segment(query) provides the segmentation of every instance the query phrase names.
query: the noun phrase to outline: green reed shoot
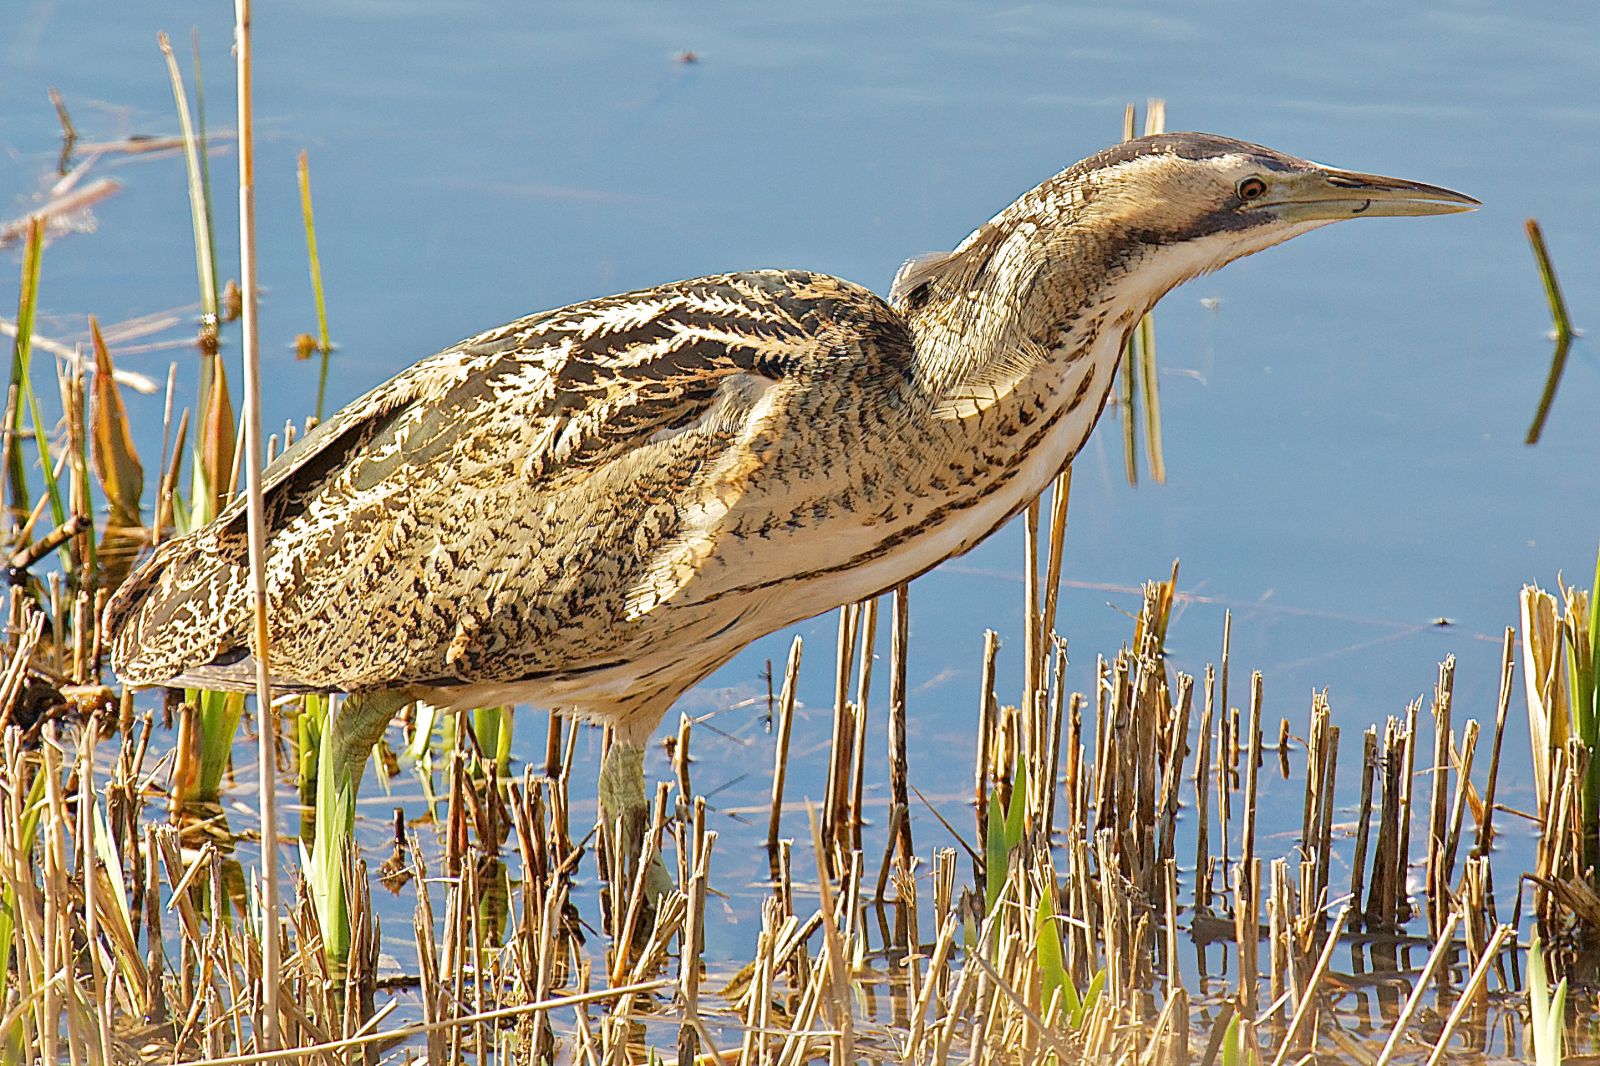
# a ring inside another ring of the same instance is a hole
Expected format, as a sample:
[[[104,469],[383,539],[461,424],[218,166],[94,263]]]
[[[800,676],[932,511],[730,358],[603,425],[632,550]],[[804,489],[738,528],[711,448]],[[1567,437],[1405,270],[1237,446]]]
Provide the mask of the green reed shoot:
[[[9,974],[14,953],[19,955],[24,948],[18,941],[16,887],[7,880],[0,889],[0,975]],[[30,852],[38,838],[41,815],[46,807],[45,772],[41,767],[34,775],[23,809],[23,817],[17,838],[26,852]],[[31,1061],[25,1041],[26,1026],[12,1023],[6,1030],[0,1060],[6,1066],[16,1063]]]
[[[0,974],[9,973],[15,943],[17,904],[14,886],[6,881],[0,889]],[[45,807],[45,773],[41,768],[34,776],[23,808],[24,814],[18,837],[25,850],[30,850],[37,838],[40,817]]]
[[[208,220],[214,217],[212,202],[202,65],[198,29],[191,29],[191,39],[195,86],[195,120],[201,190],[204,207],[203,217]],[[216,271],[215,231],[207,224],[206,232],[211,270],[211,289],[214,294],[219,289]]]
[[[319,693],[305,695],[301,711],[296,720],[298,763],[298,791],[302,803],[310,805],[315,803],[316,797],[320,751],[330,709],[330,697]]]
[[[157,37],[167,64],[182,135],[202,316],[198,341],[201,352],[199,395],[200,426],[196,435],[189,507],[175,509],[184,520],[177,529],[183,534],[201,526],[215,516],[229,492],[235,444],[235,417],[219,352],[221,318],[214,250],[213,222],[208,170],[204,157],[203,129],[198,131],[191,117],[182,77],[166,34]],[[203,100],[203,88],[197,85],[197,93]]]
[[[308,854],[304,841],[300,843],[302,869],[322,929],[325,955],[337,964],[348,959],[351,933],[344,875],[347,851],[353,846],[355,811],[355,786],[347,767],[342,767],[336,755],[335,729],[324,727],[319,739],[315,803],[316,822],[312,849]]]
[[[314,416],[318,422],[322,421],[331,350],[321,270],[315,228],[310,184],[307,153],[302,150],[298,155],[297,172],[307,243],[310,278],[314,297],[318,331],[314,350],[320,354],[320,366]]]
[[[1080,994],[1067,968],[1053,902],[1055,886],[1051,884],[1040,896],[1035,915],[1035,957],[1040,979],[1040,1004],[1049,1005],[1058,994],[1065,1011],[1064,1018],[1072,1030],[1081,1029],[1097,1002],[1105,984],[1106,975],[1103,968],[1095,974],[1085,992]]]
[[[1527,991],[1530,1016],[1530,1029],[1536,1066],[1561,1066],[1563,1059],[1563,1033],[1565,1022],[1565,1003],[1568,983],[1564,977],[1552,995],[1549,989],[1549,977],[1542,945],[1536,932],[1529,946]]]
[[[1025,788],[1022,783],[1021,767],[1014,768],[1009,802],[1003,806],[997,793],[991,791],[987,808],[987,825],[985,835],[985,915],[991,915],[1000,897],[1011,855],[1021,846],[1025,829]]]
[[[196,734],[187,745],[180,745],[174,770],[174,801],[179,807],[192,803],[209,803],[218,801],[223,776],[231,760],[233,740],[244,708],[244,693],[187,689],[184,698],[196,708],[195,720]]]
[[[195,435],[190,495],[186,503],[174,492],[173,507],[175,526],[180,534],[191,532],[208,522],[222,506],[229,491],[235,451],[235,417],[219,347],[221,326],[209,169],[205,154],[203,87],[200,80],[198,41],[195,45],[196,89],[200,127],[192,120],[183,79],[167,35],[162,32],[157,39],[166,63],[182,135],[195,258],[202,313],[198,339],[200,352],[199,425]],[[179,754],[181,759],[198,759],[197,763],[177,767],[177,778],[191,786],[179,792],[180,801],[213,801],[229,759],[243,705],[243,695],[188,690],[186,697],[197,709],[198,742]]]
[[[30,218],[24,253],[16,338],[14,344],[7,419],[9,434],[6,475],[11,485],[11,500],[16,511],[24,515],[30,512],[26,467],[20,449],[15,442],[23,436],[22,409],[27,408],[44,478],[46,492],[55,526],[65,525],[67,518],[37,398],[31,382],[32,334],[36,318],[45,224],[42,218]],[[71,547],[64,546],[62,554],[64,571],[72,573]]]
[[[201,157],[203,149],[191,118],[187,96],[180,71],[167,34],[163,32],[158,35],[158,44],[166,60],[183,141],[195,254],[203,317],[202,324],[202,349],[214,350],[218,320],[218,294],[210,204]],[[208,329],[210,344],[206,343]]]
[[[1233,1013],[1223,1036],[1220,1056],[1222,1066],[1256,1066],[1259,1058],[1253,1048],[1247,1048],[1239,1014]]]
[[[1570,713],[1574,732],[1589,754],[1581,795],[1581,808],[1586,863],[1592,871],[1600,864],[1600,678],[1596,678],[1600,670],[1600,553],[1597,553],[1594,580],[1586,597],[1578,590],[1569,590],[1563,629],[1567,658]],[[1582,609],[1584,598],[1587,602],[1586,618]]]
[[[508,775],[513,729],[513,709],[507,705],[474,709],[473,713],[473,730],[485,758],[492,760],[495,764],[497,777],[503,780]]]
[[[10,501],[13,512],[25,515],[29,509],[24,459],[17,444],[22,426],[21,393],[22,385],[31,356],[31,340],[35,321],[44,232],[44,220],[36,217],[29,220],[24,252],[17,320],[18,326],[14,341],[8,405],[6,413],[6,451],[5,474],[10,486]]]
[[[1563,374],[1571,345],[1577,334],[1572,324],[1539,223],[1532,218],[1525,220],[1525,229],[1535,258],[1551,314],[1555,340],[1555,346],[1550,367],[1534,418],[1525,437],[1525,444],[1536,444],[1540,438]]]

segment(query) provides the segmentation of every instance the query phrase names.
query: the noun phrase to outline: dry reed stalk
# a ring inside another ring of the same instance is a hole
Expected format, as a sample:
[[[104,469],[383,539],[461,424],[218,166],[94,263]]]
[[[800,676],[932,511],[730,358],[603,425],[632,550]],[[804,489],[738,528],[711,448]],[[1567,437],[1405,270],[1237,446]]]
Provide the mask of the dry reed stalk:
[[[1445,1058],[1451,1037],[1465,1015],[1474,1005],[1481,990],[1485,989],[1489,968],[1494,962],[1506,940],[1515,936],[1515,926],[1500,925],[1484,948],[1476,963],[1466,984],[1442,1027],[1425,1066],[1438,1066]]]
[[[1339,726],[1331,725],[1327,729],[1322,761],[1324,777],[1321,788],[1321,805],[1314,887],[1306,896],[1319,911],[1327,898],[1331,868],[1335,788],[1338,766],[1338,755],[1341,732]]]
[[[987,810],[989,783],[992,776],[991,753],[998,709],[995,694],[996,661],[1000,643],[997,632],[985,629],[979,707],[974,792],[977,838],[982,841],[987,827]]]
[[[1209,663],[1206,668],[1205,681],[1206,696],[1198,732],[1199,744],[1194,760],[1193,781],[1195,796],[1195,812],[1196,840],[1193,907],[1196,914],[1209,914],[1211,901],[1211,885],[1207,867],[1210,858],[1209,833],[1210,827],[1209,800],[1211,790],[1210,771],[1211,761],[1210,750],[1214,717],[1215,671]]]
[[[863,602],[856,699],[850,704],[854,709],[849,781],[845,796],[848,805],[844,822],[849,830],[849,847],[856,850],[862,848],[862,828],[864,820],[863,799],[866,759],[866,742],[870,687],[874,659],[879,597]]]
[[[672,770],[678,781],[678,806],[680,810],[694,792],[690,779],[690,739],[694,729],[694,720],[688,715],[681,713],[678,717],[678,727],[677,740],[672,746]]]
[[[1486,784],[1481,803],[1482,813],[1479,819],[1477,835],[1473,850],[1475,854],[1486,855],[1494,837],[1492,826],[1502,745],[1511,696],[1515,666],[1515,629],[1507,626],[1504,633],[1502,652],[1501,680],[1497,702],[1495,729]]]
[[[1358,905],[1365,886],[1365,874],[1370,838],[1374,774],[1377,767],[1377,735],[1375,727],[1369,727],[1363,734],[1363,758],[1358,819],[1351,865],[1351,877],[1349,893],[1354,905]],[[1361,916],[1357,914],[1357,921],[1361,921]]]
[[[266,1050],[277,1047],[281,967],[276,930],[279,908],[278,860],[274,747],[278,729],[270,682],[270,657],[266,611],[265,549],[265,520],[261,478],[260,357],[257,316],[258,283],[256,268],[254,178],[253,98],[250,0],[236,0],[235,43],[237,78],[241,287],[244,296],[241,332],[244,366],[245,451],[250,455],[246,466],[248,549],[254,623],[253,636],[257,704],[261,722],[258,732],[259,787],[264,927],[260,933],[263,947],[262,986],[264,1030],[258,1036],[258,1046]]]
[[[1218,802],[1218,841],[1220,853],[1217,857],[1217,868],[1225,873],[1231,867],[1230,851],[1230,837],[1232,793],[1232,773],[1230,766],[1236,756],[1237,748],[1237,709],[1228,707],[1227,712],[1219,716],[1217,724],[1218,729],[1216,759],[1214,770],[1216,791]],[[1229,888],[1225,879],[1220,891],[1225,896]]]
[[[778,738],[773,747],[773,806],[766,822],[766,846],[769,850],[778,847],[778,836],[784,808],[784,780],[789,772],[789,739],[794,729],[795,699],[800,672],[800,637],[796,637],[789,647],[789,660],[784,668],[784,686],[778,697]]]
[[[1397,841],[1398,847],[1394,856],[1396,864],[1393,881],[1395,922],[1410,921],[1412,913],[1407,885],[1410,862],[1411,822],[1413,810],[1412,791],[1416,778],[1416,752],[1419,735],[1417,723],[1422,704],[1420,697],[1408,704],[1403,749],[1403,771],[1400,781],[1399,807],[1400,827]]]
[[[897,828],[890,835],[902,863],[908,865],[915,861],[908,793],[907,678],[907,659],[909,647],[909,590],[907,584],[902,584],[893,591],[893,620],[891,632],[890,701],[888,729],[890,798]]]
[[[1261,723],[1263,678],[1260,671],[1253,671],[1251,681],[1251,695],[1249,715],[1245,794],[1243,800],[1242,860],[1248,868],[1256,859],[1255,847],[1259,767],[1261,759]]]
[[[1452,751],[1452,760],[1456,769],[1456,784],[1448,819],[1446,836],[1442,850],[1437,889],[1443,897],[1450,894],[1449,885],[1454,876],[1454,867],[1469,795],[1472,791],[1471,774],[1480,727],[1476,719],[1470,719],[1464,724],[1459,751]]]
[[[1070,466],[1053,481],[1051,492],[1051,506],[1049,516],[1043,610],[1041,630],[1047,637],[1055,633],[1059,599],[1060,583],[1071,486],[1071,468]]]
[[[1257,1017],[1259,997],[1260,879],[1260,859],[1253,859],[1246,863],[1235,864],[1232,871],[1235,902],[1235,933],[1238,947],[1239,981],[1239,1009],[1243,1020],[1253,1023]]]
[[[1392,1059],[1421,1004],[1427,988],[1439,973],[1453,947],[1453,936],[1460,919],[1460,912],[1452,912],[1444,922],[1423,970],[1416,981],[1376,1061],[1375,1066],[1385,1066]]]
[[[1180,791],[1192,704],[1194,682],[1191,676],[1179,673],[1178,677],[1174,716],[1169,724],[1164,754],[1160,799],[1157,807],[1160,819],[1159,838],[1156,853],[1157,861],[1164,862],[1173,860],[1175,856],[1177,822],[1181,800]]]
[[[829,1010],[835,1032],[832,1038],[832,1052],[835,1062],[849,1063],[854,1053],[855,1037],[845,952],[845,935],[839,927],[833,887],[829,871],[828,852],[824,845],[821,826],[813,808],[807,807],[816,858],[824,940],[824,958]]]
[[[1426,897],[1428,901],[1430,932],[1437,936],[1444,913],[1450,905],[1440,894],[1448,877],[1441,877],[1448,816],[1447,810],[1451,737],[1451,693],[1453,685],[1454,659],[1450,656],[1440,666],[1431,707],[1435,728],[1435,739],[1431,777],[1426,875]]]
[[[1038,570],[1039,498],[1035,497],[1027,505],[1024,514],[1024,678],[1021,706],[1029,709],[1040,687],[1040,672],[1042,668],[1044,636],[1040,631],[1043,622],[1042,603]]]
[[[1348,920],[1356,908],[1353,900],[1342,907],[1324,943],[1315,965],[1304,987],[1297,998],[1295,1011],[1283,1036],[1278,1054],[1274,1058],[1272,1066],[1284,1066],[1288,1055],[1297,1051],[1299,1036],[1309,1020],[1314,1018],[1318,1003],[1320,987],[1328,971],[1334,951],[1338,945]],[[1313,1022],[1309,1030],[1313,1035],[1313,1053],[1316,1027]]]
[[[1291,891],[1288,881],[1288,860],[1279,858],[1271,861],[1268,894],[1268,939],[1270,959],[1269,973],[1270,977],[1269,994],[1274,1003],[1286,995],[1285,986],[1287,981],[1290,996],[1294,990],[1294,981],[1290,971],[1292,954],[1288,926],[1292,919],[1292,904],[1289,898]]]
[[[823,806],[823,836],[830,846],[830,869],[836,869],[840,853],[849,839],[848,810],[851,793],[851,772],[856,743],[855,732],[857,713],[849,698],[849,684],[854,665],[863,605],[859,602],[840,606],[836,649],[834,714]]]

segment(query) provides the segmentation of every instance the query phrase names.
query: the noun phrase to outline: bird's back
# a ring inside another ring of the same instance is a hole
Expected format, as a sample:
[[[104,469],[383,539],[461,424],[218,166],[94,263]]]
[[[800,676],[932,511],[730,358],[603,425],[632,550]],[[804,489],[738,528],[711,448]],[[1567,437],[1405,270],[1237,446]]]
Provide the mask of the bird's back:
[[[912,354],[909,337],[897,313],[869,291],[825,275],[777,271],[707,277],[580,304],[513,322],[425,359],[345,408],[295,445],[267,470],[268,600],[275,684],[351,690],[406,684],[465,685],[576,677],[640,658],[663,639],[664,605],[713,602],[729,579],[728,517],[741,507],[780,508],[817,454],[845,447],[849,420],[873,402],[875,383],[904,377]],[[115,670],[125,682],[242,689],[252,683],[244,509],[237,501],[205,529],[162,545],[114,596],[107,613]],[[672,628],[692,633],[717,613],[686,611]]]

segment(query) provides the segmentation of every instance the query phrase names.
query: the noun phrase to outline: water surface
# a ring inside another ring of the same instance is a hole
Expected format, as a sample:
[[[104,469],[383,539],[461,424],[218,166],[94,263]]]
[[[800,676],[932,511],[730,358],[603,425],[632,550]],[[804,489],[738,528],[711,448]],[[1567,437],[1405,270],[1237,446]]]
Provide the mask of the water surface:
[[[1337,165],[1447,184],[1485,201],[1476,215],[1339,225],[1180,288],[1157,311],[1168,484],[1127,486],[1117,425],[1108,418],[1076,464],[1062,619],[1078,688],[1092,684],[1093,657],[1125,640],[1133,587],[1181,559],[1184,600],[1171,640],[1176,666],[1197,672],[1218,653],[1223,609],[1233,609],[1235,678],[1265,670],[1268,721],[1305,722],[1311,689],[1325,687],[1347,739],[1429,689],[1440,657],[1459,655],[1456,716],[1492,717],[1501,636],[1523,581],[1589,576],[1600,520],[1594,428],[1600,381],[1592,345],[1579,341],[1540,445],[1521,443],[1547,371],[1549,318],[1521,225],[1540,217],[1580,327],[1600,304],[1600,262],[1589,236],[1600,209],[1600,23],[1589,5],[1345,4],[1283,20],[1239,4],[658,4],[362,2],[260,4],[256,14],[259,220],[268,425],[308,411],[315,372],[291,359],[290,340],[314,324],[294,176],[294,154],[309,150],[336,359],[329,397],[340,403],[455,339],[536,309],[708,272],[780,265],[834,272],[883,291],[905,256],[950,246],[1021,191],[1118,138],[1124,102],[1165,97],[1171,126],[1222,132]],[[24,0],[0,53],[0,215],[22,214],[53,169],[58,134],[45,88],[59,86],[86,141],[177,131],[155,31],[169,29],[185,53],[190,19],[200,17],[213,129],[231,125],[230,10]],[[1006,690],[1019,685],[1021,529],[1016,524],[914,585],[910,668],[912,776],[928,794],[955,798],[968,783],[983,629],[1001,631]],[[196,288],[181,158],[109,157],[95,168],[125,187],[95,211],[96,231],[60,238],[45,254],[43,331],[71,339],[91,312],[108,321],[194,303]],[[748,742],[746,759],[708,754],[696,777],[726,807],[759,803],[771,748],[752,705],[765,659],[782,660],[790,634],[776,634],[734,660],[687,701]],[[815,793],[828,732],[833,619],[808,623],[796,794]],[[1514,730],[1501,797],[1528,804],[1527,758]],[[161,400],[129,397],[147,458],[157,454]],[[161,378],[180,350],[123,355],[123,364]],[[214,161],[224,219],[233,154],[224,145]],[[543,730],[524,730],[518,754],[538,758]],[[930,820],[918,818],[921,847],[946,839]],[[758,838],[725,815],[733,839]]]

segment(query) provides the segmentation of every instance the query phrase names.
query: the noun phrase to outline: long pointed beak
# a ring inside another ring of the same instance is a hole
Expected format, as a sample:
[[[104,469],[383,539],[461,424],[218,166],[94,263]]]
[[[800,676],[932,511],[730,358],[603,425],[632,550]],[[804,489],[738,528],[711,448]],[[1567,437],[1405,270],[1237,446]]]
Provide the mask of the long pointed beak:
[[[1481,204],[1476,198],[1442,187],[1390,177],[1320,167],[1313,171],[1290,174],[1274,175],[1266,196],[1251,203],[1249,207],[1269,210],[1286,222],[1335,221],[1364,216],[1419,216],[1449,214],[1473,210]]]

